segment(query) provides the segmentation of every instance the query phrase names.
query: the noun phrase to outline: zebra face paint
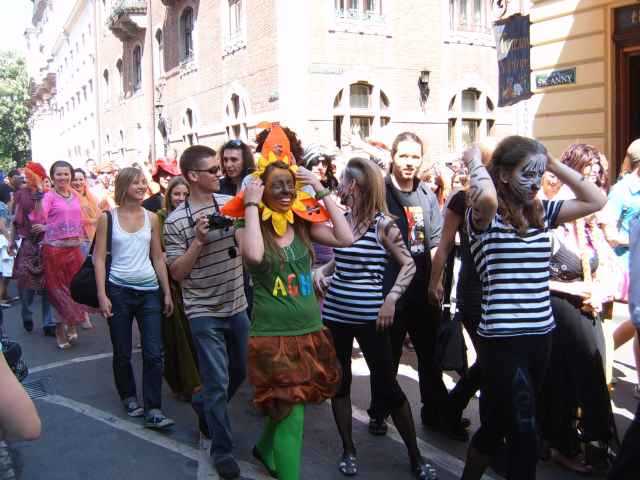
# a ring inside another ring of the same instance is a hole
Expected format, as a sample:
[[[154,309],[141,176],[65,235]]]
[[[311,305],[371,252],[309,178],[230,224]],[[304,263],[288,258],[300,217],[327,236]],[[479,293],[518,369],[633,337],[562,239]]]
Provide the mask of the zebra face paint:
[[[541,186],[542,177],[547,167],[547,156],[544,154],[536,154],[534,155],[529,155],[513,173],[509,183],[512,190],[524,203],[528,205],[533,203]]]

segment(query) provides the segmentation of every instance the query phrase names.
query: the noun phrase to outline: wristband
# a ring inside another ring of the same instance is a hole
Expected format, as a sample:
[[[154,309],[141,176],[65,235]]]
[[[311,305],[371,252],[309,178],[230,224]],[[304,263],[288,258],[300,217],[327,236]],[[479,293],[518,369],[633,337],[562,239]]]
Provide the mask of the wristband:
[[[256,206],[254,207],[259,208],[259,204],[255,202],[248,202],[244,203],[244,205],[245,210],[247,207]]]
[[[321,199],[327,196],[331,193],[329,189],[325,188],[317,192],[316,193],[316,199],[320,200]]]

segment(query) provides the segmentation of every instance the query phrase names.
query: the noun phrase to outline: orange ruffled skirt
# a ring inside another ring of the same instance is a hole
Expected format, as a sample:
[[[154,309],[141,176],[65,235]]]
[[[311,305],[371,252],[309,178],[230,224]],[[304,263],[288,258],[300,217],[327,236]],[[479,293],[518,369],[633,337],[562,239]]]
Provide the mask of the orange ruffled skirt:
[[[255,336],[249,338],[248,369],[249,380],[255,389],[254,403],[261,410],[268,411],[280,403],[296,404],[301,403],[319,403],[335,395],[341,380],[341,372],[330,331],[325,328],[320,331],[298,336]]]

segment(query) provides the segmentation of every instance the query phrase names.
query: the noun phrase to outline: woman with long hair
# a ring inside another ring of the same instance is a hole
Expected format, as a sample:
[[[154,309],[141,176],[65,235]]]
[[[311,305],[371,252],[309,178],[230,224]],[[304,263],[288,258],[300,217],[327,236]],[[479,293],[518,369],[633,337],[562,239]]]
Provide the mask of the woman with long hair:
[[[368,159],[352,158],[347,164],[342,174],[339,193],[343,204],[349,208],[347,219],[355,240],[351,246],[334,248],[335,260],[316,271],[315,280],[318,289],[322,291],[328,285],[323,307],[323,320],[331,331],[343,374],[342,381],[336,395],[332,399],[332,407],[337,427],[342,440],[343,452],[338,464],[339,472],[349,477],[358,473],[356,450],[352,437],[351,372],[352,341],[356,338],[371,372],[372,418],[384,418],[391,416],[408,450],[411,470],[415,477],[421,479],[435,479],[435,470],[423,460],[417,446],[415,427],[409,403],[396,379],[389,328],[393,322],[397,302],[406,290],[414,276],[416,267],[399,230],[387,211],[383,177],[377,166]],[[400,270],[393,286],[387,295],[383,296],[383,276],[390,255],[400,264]]]
[[[472,439],[463,476],[464,480],[479,479],[505,437],[507,444],[507,480],[535,480],[537,457],[537,407],[550,355],[551,333],[555,325],[549,293],[550,261],[552,250],[550,229],[596,212],[605,206],[606,198],[597,186],[589,182],[578,172],[550,157],[545,147],[537,140],[512,135],[502,140],[494,151],[488,173],[482,163],[479,149],[472,148],[463,157],[471,175],[471,183],[468,195],[470,203],[466,218],[472,256],[483,286],[482,313],[477,332],[479,337],[479,359],[483,376],[483,388],[480,405],[481,426]],[[575,199],[561,201],[537,200],[542,177],[547,169],[572,190]]]
[[[249,379],[255,389],[254,404],[267,415],[266,425],[253,453],[272,475],[282,480],[299,480],[304,414],[304,404],[321,402],[333,396],[340,379],[340,373],[330,333],[323,328],[319,306],[313,290],[312,273],[312,241],[338,247],[351,244],[353,238],[344,217],[318,179],[305,169],[295,167],[286,137],[278,126],[273,126],[263,148],[258,170],[243,193],[244,222],[238,225],[236,236],[240,250],[254,284],[254,293],[248,357]],[[324,201],[325,211],[314,202],[318,218],[327,212],[333,226],[314,221],[302,203],[301,192],[295,187],[302,184],[310,185]],[[270,149],[274,141],[279,143],[278,148]]]
[[[201,384],[193,342],[189,323],[185,315],[180,284],[169,278],[174,306],[173,315],[163,315],[163,326],[162,330],[164,349],[164,377],[174,393],[184,400],[189,401],[194,393],[198,390]],[[171,212],[186,200],[189,194],[189,184],[181,175],[171,179],[168,184],[164,201],[164,208],[157,212],[160,223],[161,241],[164,251],[164,223]]]
[[[118,206],[111,211],[112,233],[111,266],[107,276],[105,260],[107,245],[108,219],[106,212],[100,217],[97,228],[94,255],[96,282],[101,314],[108,320],[113,350],[113,368],[116,387],[127,414],[132,417],[145,416],[145,427],[155,429],[166,429],[175,423],[161,411],[161,393],[163,369],[162,328],[162,314],[169,316],[173,313],[173,304],[166,266],[160,240],[160,224],[157,216],[142,207],[148,185],[143,172],[136,168],[128,167],[120,171],[115,182],[115,200]],[[131,363],[132,339],[132,324],[135,316],[141,335],[143,366],[143,408],[138,404],[135,380]]]
[[[73,278],[82,265],[84,258],[81,250],[82,240],[85,235],[83,227],[81,206],[78,194],[70,187],[74,177],[73,167],[67,161],[55,161],[50,169],[50,175],[53,180],[53,188],[44,195],[40,205],[29,215],[33,224],[32,231],[37,234],[44,233],[42,252],[45,285],[48,299],[55,311],[57,344],[60,349],[68,349],[78,338],[76,326],[86,321],[86,308],[73,300],[70,291],[70,285]]]
[[[84,235],[81,249],[85,256],[88,254],[91,243],[95,234],[98,219],[101,212],[98,206],[97,200],[88,188],[86,178],[86,173],[80,168],[74,169],[74,177],[71,184],[79,199],[81,207]]]
[[[543,433],[551,449],[552,458],[562,466],[578,473],[589,473],[593,468],[582,455],[587,442],[600,442],[599,446],[608,445],[614,437],[615,429],[604,369],[605,343],[602,323],[603,303],[612,301],[616,284],[616,276],[622,272],[617,266],[617,257],[606,240],[605,227],[596,214],[591,216],[561,225],[554,232],[553,253],[551,260],[551,305],[556,326],[553,332],[550,364],[543,391],[542,418]],[[573,144],[563,154],[560,161],[585,177],[589,182],[601,188],[599,173],[593,166],[599,162],[600,153],[593,145]],[[564,186],[555,199],[569,199],[575,196]]]
[[[43,330],[45,336],[55,336],[55,324],[52,317],[51,310],[44,287],[44,276],[41,250],[43,234],[33,232],[30,217],[32,212],[41,201],[43,196],[43,181],[46,176],[46,170],[38,162],[28,162],[25,168],[26,186],[18,190],[14,195],[14,216],[12,234],[9,247],[12,252],[18,251],[14,263],[13,277],[16,281],[21,303],[21,313],[24,329],[28,332],[32,332],[33,324],[31,307],[36,293],[42,294],[41,306],[42,310]]]

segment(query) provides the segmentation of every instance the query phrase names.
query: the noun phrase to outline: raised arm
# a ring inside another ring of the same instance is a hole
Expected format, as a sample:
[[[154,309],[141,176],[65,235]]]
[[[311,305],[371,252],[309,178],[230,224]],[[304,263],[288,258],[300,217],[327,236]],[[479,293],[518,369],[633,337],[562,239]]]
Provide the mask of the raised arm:
[[[331,225],[317,223],[311,225],[310,235],[313,241],[325,245],[333,247],[345,247],[350,246],[353,242],[353,236],[352,231],[341,209],[326,191],[322,199],[331,219]],[[296,176],[298,181],[306,185],[310,185],[317,193],[323,191],[324,187],[318,178],[308,170],[299,166]]]
[[[264,242],[260,225],[260,219],[258,206],[261,201],[264,190],[264,186],[260,179],[253,179],[246,187],[244,191],[244,201],[245,209],[244,228],[236,229],[236,237],[239,247],[240,253],[246,263],[250,265],[258,265],[262,263],[264,255]]]
[[[389,218],[385,218],[379,225],[379,233],[381,243],[399,265],[400,269],[393,286],[385,298],[384,302],[380,310],[377,322],[377,329],[383,329],[390,327],[393,322],[396,304],[408,288],[416,272],[416,268],[415,263],[403,239],[401,232],[393,220]]]
[[[466,151],[463,155],[463,160],[469,172],[470,178],[470,185],[467,194],[472,211],[472,224],[473,228],[479,231],[483,231],[488,228],[497,211],[498,205],[497,194],[493,183],[485,167],[482,162],[480,150],[476,145]]]
[[[441,239],[435,254],[432,259],[431,274],[428,289],[428,297],[430,302],[437,305],[441,303],[443,298],[442,275],[447,260],[455,244],[455,235],[463,220],[462,216],[448,208],[445,210],[444,223],[442,230]]]
[[[589,181],[581,174],[555,159],[549,159],[547,166],[547,170],[557,176],[560,181],[568,186],[577,198],[564,201],[557,217],[556,224],[558,225],[578,219],[599,211],[606,205],[607,199],[603,192],[593,183]]]

